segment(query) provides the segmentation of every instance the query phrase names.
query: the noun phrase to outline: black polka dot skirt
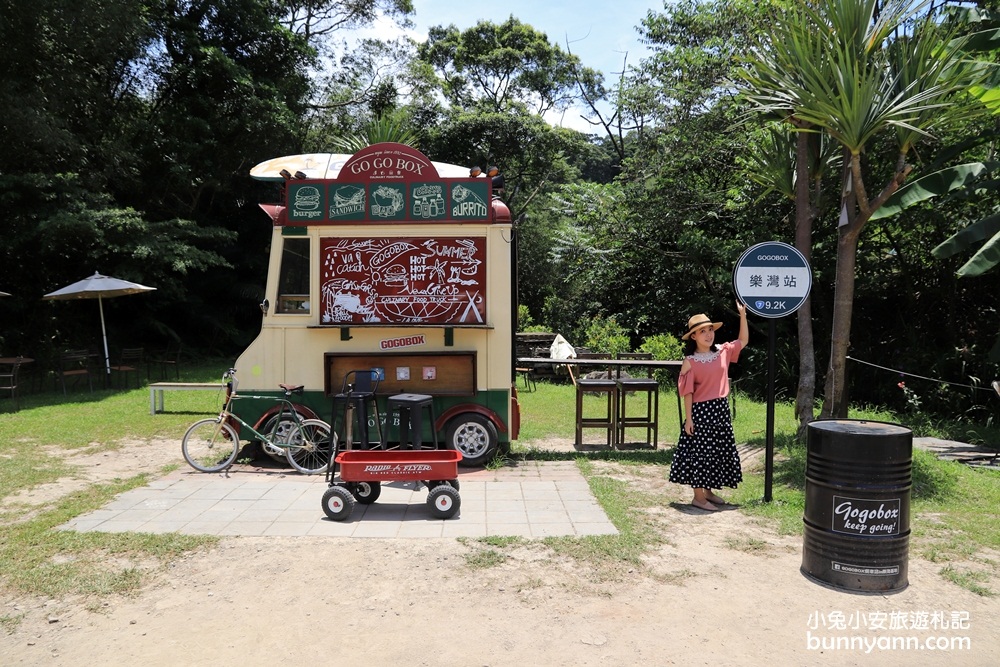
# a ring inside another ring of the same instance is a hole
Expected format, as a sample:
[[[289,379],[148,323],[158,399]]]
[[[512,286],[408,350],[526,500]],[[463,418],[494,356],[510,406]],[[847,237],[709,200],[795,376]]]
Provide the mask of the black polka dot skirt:
[[[742,480],[742,473],[729,411],[728,398],[719,398],[713,400],[694,403],[692,407],[692,419],[694,423],[694,434],[690,436],[682,429],[670,468],[669,482],[688,485],[697,488],[709,488],[736,487]]]

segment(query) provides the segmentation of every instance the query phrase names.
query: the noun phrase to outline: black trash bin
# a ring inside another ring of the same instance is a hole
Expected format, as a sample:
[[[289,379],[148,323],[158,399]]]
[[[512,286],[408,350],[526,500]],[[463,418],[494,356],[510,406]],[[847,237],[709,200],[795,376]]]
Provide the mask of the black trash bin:
[[[912,459],[912,431],[897,424],[856,420],[826,420],[809,423],[802,571],[809,579],[848,591],[864,593],[899,592],[907,587],[908,546],[910,531],[910,499]]]

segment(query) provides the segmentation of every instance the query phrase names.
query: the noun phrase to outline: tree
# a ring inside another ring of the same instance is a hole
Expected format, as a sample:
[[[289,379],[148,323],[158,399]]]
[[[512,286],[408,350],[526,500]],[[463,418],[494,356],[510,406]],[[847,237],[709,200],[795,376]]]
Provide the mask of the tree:
[[[355,30],[373,24],[380,15],[400,21],[406,27],[412,25],[408,17],[414,12],[412,0],[280,0],[279,4],[285,9],[284,23],[288,30],[305,38],[307,42],[311,43],[318,47],[322,47],[322,40],[343,31]]]
[[[533,113],[540,116],[551,110],[567,106],[574,98],[575,73],[580,67],[579,59],[565,52],[557,45],[551,44],[545,34],[511,16],[502,25],[483,20],[462,33],[453,25],[431,27],[427,41],[419,47],[419,57],[431,65],[441,78],[443,91],[451,104],[469,110],[481,102],[494,111],[503,111],[514,101],[522,103]]]
[[[932,3],[903,0],[826,0],[816,3],[799,2],[776,17],[774,28],[744,74],[747,95],[760,112],[788,117],[794,131],[824,131],[842,147],[843,159],[840,219],[838,225],[837,266],[830,358],[825,383],[823,417],[843,417],[847,415],[846,358],[849,349],[858,240],[871,216],[905,181],[913,168],[906,159],[917,142],[928,137],[933,129],[971,111],[962,97],[975,80],[972,70],[964,66],[960,39],[931,12]],[[874,163],[865,153],[881,133],[893,133],[897,153],[885,163]],[[871,181],[883,183],[876,195],[868,196]]]
[[[255,274],[259,282],[263,240],[248,253],[238,245],[256,241],[241,222],[256,197],[246,173],[257,149],[270,158],[298,133],[302,102],[310,88],[304,69],[311,56],[303,41],[280,25],[281,9],[269,0],[149,3],[144,0],[129,0],[111,5],[93,0],[48,0],[38,3],[6,3],[0,24],[6,57],[0,88],[0,196],[7,205],[7,232],[0,280],[20,298],[8,305],[8,314],[19,317],[18,344],[43,360],[54,345],[86,346],[91,327],[77,326],[71,309],[29,308],[34,298],[96,270],[158,287],[156,297],[133,304],[132,317],[119,324],[146,338],[185,336],[187,326],[200,346],[225,349],[246,335],[238,311],[249,312],[245,276]],[[234,304],[232,313],[220,313],[219,303]]]
[[[740,128],[741,102],[732,92],[731,77],[755,28],[766,16],[750,2],[672,2],[662,15],[650,12],[640,30],[654,53],[630,72],[624,92],[628,100],[642,101],[641,129],[626,135],[627,155],[618,181],[620,193],[598,205],[593,198],[580,200],[593,206],[595,225],[603,225],[604,233],[590,233],[577,238],[595,242],[595,250],[612,251],[613,262],[593,262],[588,282],[592,314],[599,308],[616,316],[638,341],[652,334],[678,330],[686,320],[683,312],[722,312],[732,306],[731,266],[745,245],[784,216],[773,212],[774,201],[769,201],[752,215],[743,167],[734,157],[756,151],[756,141]],[[569,217],[574,224],[584,219],[579,212]]]
[[[813,223],[821,211],[823,190],[822,185],[828,170],[839,164],[839,154],[829,149],[833,144],[822,133],[790,132],[787,127],[769,125],[767,137],[761,144],[761,150],[747,157],[751,167],[748,171],[752,179],[770,191],[776,191],[795,203],[794,244],[809,263],[812,255]],[[808,423],[813,422],[816,384],[816,366],[811,295],[796,313],[799,354],[798,384],[795,401],[795,414],[798,421],[797,437],[801,440],[806,437]]]

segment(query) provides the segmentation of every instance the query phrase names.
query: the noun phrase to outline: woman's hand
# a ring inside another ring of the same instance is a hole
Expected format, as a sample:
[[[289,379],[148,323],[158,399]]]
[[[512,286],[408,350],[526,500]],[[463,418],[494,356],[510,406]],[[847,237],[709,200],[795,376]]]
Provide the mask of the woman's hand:
[[[694,431],[694,424],[691,418],[689,416],[685,421],[684,429],[686,434],[693,435]]]
[[[747,318],[746,307],[738,298],[736,301],[736,307],[740,317],[739,333],[738,337],[741,343],[742,347],[747,347],[749,340],[749,334]]]

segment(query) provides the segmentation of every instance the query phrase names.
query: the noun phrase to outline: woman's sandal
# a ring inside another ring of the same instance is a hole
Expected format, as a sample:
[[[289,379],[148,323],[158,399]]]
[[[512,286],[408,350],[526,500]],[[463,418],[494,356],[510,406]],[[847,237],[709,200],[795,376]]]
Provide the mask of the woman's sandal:
[[[704,505],[698,503],[698,501],[693,500],[691,503],[692,506],[702,510],[709,511],[719,511],[719,508],[710,502],[709,501],[705,501]]]

